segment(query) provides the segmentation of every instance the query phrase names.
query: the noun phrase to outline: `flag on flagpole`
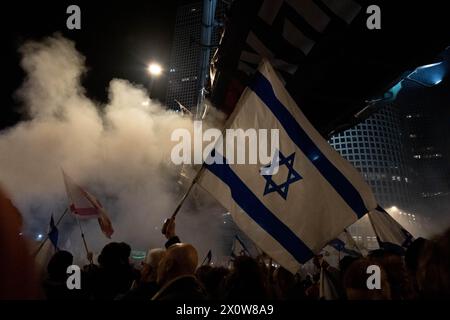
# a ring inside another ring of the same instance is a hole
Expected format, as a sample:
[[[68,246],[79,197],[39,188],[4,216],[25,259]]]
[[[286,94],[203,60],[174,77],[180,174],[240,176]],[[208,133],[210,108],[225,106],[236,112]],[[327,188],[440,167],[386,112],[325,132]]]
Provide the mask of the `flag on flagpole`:
[[[350,235],[346,229],[338,236],[338,237],[330,241],[328,244],[336,250],[346,255],[354,256],[355,257],[359,257],[363,256],[363,255],[356,243]]]
[[[330,277],[329,273],[322,267],[321,266],[319,285],[320,285],[319,290],[319,299],[324,300],[337,300],[341,297],[339,297],[339,292]]]
[[[251,256],[250,252],[247,249],[245,245],[240,238],[236,235],[235,236],[233,242],[231,253],[231,257],[235,258],[239,256],[244,255]]]
[[[100,227],[102,231],[106,237],[111,238],[114,231],[110,220],[107,213],[102,205],[99,200],[77,184],[63,171],[63,175],[67,193],[70,203],[69,207],[72,213],[79,218],[89,219],[90,218],[97,218]]]
[[[400,253],[404,253],[405,249],[411,244],[414,239],[414,237],[405,229],[387,212],[379,205],[375,210],[370,211],[368,215],[374,231],[376,235],[380,248],[394,250]]]
[[[58,242],[59,232],[54,222],[53,213],[51,216],[49,234],[48,232],[48,237],[51,242],[56,250],[58,250]]]
[[[273,160],[269,165],[278,166],[280,172],[272,175],[263,169],[268,163],[246,164],[236,164],[231,162],[217,150],[213,150],[211,157],[215,159],[222,158],[223,164],[208,161],[198,183],[228,209],[237,225],[260,248],[285,268],[295,273],[301,265],[318,253],[329,241],[337,237],[345,228],[376,207],[376,201],[370,187],[356,169],[336,152],[309,122],[287,92],[270,64],[264,61],[249,87],[243,93],[231,118],[230,129],[279,129],[279,150],[273,156]],[[221,146],[227,146],[226,135]]]
[[[210,265],[211,263],[212,257],[212,253],[211,249],[210,249],[204,259],[202,263],[202,265]]]

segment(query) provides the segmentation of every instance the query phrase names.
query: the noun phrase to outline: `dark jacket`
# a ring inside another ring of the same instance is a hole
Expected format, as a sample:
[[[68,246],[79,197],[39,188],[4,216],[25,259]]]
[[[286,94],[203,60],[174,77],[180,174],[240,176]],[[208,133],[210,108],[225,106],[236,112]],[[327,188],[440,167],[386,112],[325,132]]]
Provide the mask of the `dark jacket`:
[[[121,297],[120,300],[149,300],[158,292],[159,288],[159,287],[156,282],[143,282],[145,283],[140,283],[137,287],[131,290]]]
[[[204,289],[194,276],[187,275],[189,276],[183,276],[176,278],[165,285],[156,293],[152,300],[161,301],[191,301],[206,300],[206,294]]]

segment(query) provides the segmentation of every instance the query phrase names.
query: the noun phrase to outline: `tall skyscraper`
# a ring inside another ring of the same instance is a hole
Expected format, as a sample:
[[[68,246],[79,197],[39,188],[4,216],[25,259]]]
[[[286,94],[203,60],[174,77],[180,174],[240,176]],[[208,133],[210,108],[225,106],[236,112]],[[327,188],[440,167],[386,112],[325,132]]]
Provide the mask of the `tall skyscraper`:
[[[442,219],[450,209],[450,126],[450,113],[447,105],[437,106],[433,108],[425,101],[418,101],[404,105],[404,118],[406,125],[406,136],[410,140],[409,144],[413,170],[416,183],[416,190],[418,197],[417,202],[417,206],[419,210],[431,216],[441,215]]]
[[[174,109],[178,109],[177,101],[187,108],[195,110],[199,91],[199,68],[201,47],[200,40],[201,33],[202,13],[203,6],[201,1],[190,4],[183,5],[177,8],[174,36],[171,53],[166,101],[166,105],[170,108]],[[217,1],[216,20],[221,22],[225,6],[222,1]],[[218,44],[220,35],[220,28],[216,25],[213,30],[211,42],[213,46]],[[214,47],[211,51],[214,52]]]
[[[396,207],[406,210],[411,210],[414,199],[413,184],[409,162],[407,140],[404,133],[401,112],[398,108],[388,105],[372,115],[367,119],[354,127],[332,137],[329,142],[339,153],[357,168],[371,187],[380,205],[385,208]],[[377,248],[378,244],[368,218],[366,216],[348,229],[359,245],[369,250]],[[416,215],[410,213],[408,223],[416,224]]]
[[[397,107],[387,106],[353,128],[336,135],[331,138],[330,143],[340,154],[354,165],[361,173],[372,188],[380,205],[384,207],[397,206],[408,210],[413,200],[411,192],[412,181],[411,174],[408,163],[408,150],[406,146],[406,139],[402,127],[401,114]]]

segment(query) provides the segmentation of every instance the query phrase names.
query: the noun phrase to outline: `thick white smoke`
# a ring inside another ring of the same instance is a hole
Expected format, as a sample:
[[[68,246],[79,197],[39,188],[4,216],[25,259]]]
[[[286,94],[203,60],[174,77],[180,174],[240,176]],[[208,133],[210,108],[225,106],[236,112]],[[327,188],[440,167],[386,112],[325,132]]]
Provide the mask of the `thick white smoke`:
[[[28,42],[20,50],[23,57],[21,64],[27,76],[17,95],[30,119],[0,133],[0,183],[8,191],[25,218],[27,225],[37,227],[45,232],[51,212],[57,218],[67,203],[61,172],[61,167],[77,182],[86,188],[101,200],[111,215],[115,231],[112,240],[129,242],[133,248],[145,250],[150,247],[163,245],[164,239],[159,230],[163,220],[169,216],[176,205],[182,191],[177,189],[178,169],[170,162],[170,152],[174,143],[170,141],[171,132],[177,128],[193,129],[191,120],[167,109],[148,98],[145,90],[124,80],[113,79],[109,86],[109,102],[105,105],[99,105],[87,97],[80,81],[86,70],[84,57],[76,51],[74,43],[56,34],[40,42]],[[213,211],[222,212],[217,207],[208,205],[200,210],[188,204],[186,208],[192,212],[179,213],[178,230],[184,240],[198,246],[201,254],[220,242],[220,228],[202,227],[202,232],[193,232],[200,225],[219,225],[219,215]],[[97,252],[109,241],[101,234],[97,221],[81,222],[86,230],[86,237],[92,251]],[[61,238],[69,239],[71,250],[82,249],[80,236],[73,217],[67,215],[64,221],[73,234]]]

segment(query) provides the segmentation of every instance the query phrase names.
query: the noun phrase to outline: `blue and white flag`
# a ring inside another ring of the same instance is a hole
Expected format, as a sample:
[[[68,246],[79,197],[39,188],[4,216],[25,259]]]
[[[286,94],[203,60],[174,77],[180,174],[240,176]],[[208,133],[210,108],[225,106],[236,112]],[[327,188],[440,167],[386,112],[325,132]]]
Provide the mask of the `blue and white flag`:
[[[358,171],[335,151],[310,123],[287,92],[270,64],[264,60],[249,87],[245,89],[234,112],[230,117],[231,121],[227,128],[244,130],[253,129],[279,129],[279,143],[278,156],[274,155],[272,165],[278,164],[278,172],[271,175],[262,175],[262,168],[267,167],[269,163],[245,164],[231,163],[227,157],[224,164],[217,163],[205,164],[206,169],[198,179],[198,183],[228,209],[237,225],[258,247],[285,268],[295,273],[301,265],[318,253],[329,241],[337,237],[345,228],[376,207],[376,201],[370,188]],[[217,154],[211,152],[212,157],[217,158]]]
[[[340,252],[345,255],[351,255],[349,256],[359,257],[363,256],[363,254],[358,246],[346,229],[338,236],[338,237],[332,240],[327,244],[332,247],[339,252]]]
[[[379,205],[375,210],[370,211],[368,215],[372,226],[377,238],[380,248],[388,250],[392,250],[397,252],[401,254],[404,253],[405,249],[411,244],[414,239],[414,237],[405,229],[387,212]]]

